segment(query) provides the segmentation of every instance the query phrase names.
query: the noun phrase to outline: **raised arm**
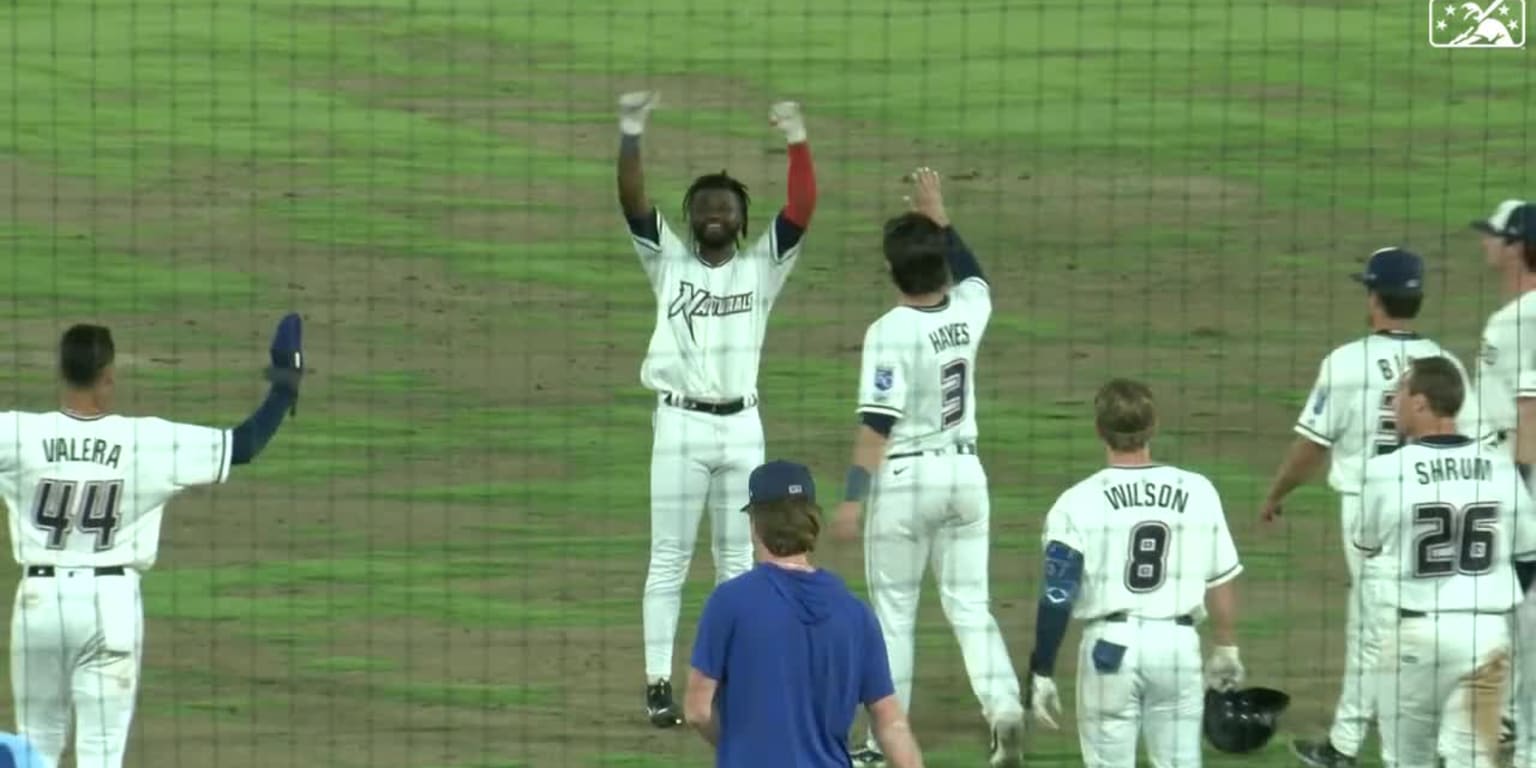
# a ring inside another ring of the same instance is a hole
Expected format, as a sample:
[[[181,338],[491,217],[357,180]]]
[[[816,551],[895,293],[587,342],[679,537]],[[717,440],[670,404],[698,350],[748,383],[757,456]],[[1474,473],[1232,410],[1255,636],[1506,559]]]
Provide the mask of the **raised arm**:
[[[299,314],[290,313],[281,320],[275,332],[270,352],[271,362],[265,373],[270,385],[268,395],[253,414],[232,430],[230,453],[230,465],[249,464],[264,448],[277,431],[286,413],[295,412],[299,393],[299,384],[304,372],[302,345],[302,323]]]
[[[939,173],[923,166],[913,173],[914,190],[908,201],[913,210],[924,215],[945,229],[949,242],[946,259],[955,284],[974,276],[985,282],[986,278],[976,257],[953,227],[947,213],[942,194]]]
[[[788,261],[785,257],[800,243],[814,213],[817,192],[814,169],[801,107],[797,102],[786,101],[773,104],[770,113],[770,123],[784,134],[787,145],[788,164],[786,190],[786,203],[774,220],[775,258]]]
[[[651,91],[638,91],[624,94],[619,98],[621,139],[617,170],[617,180],[619,201],[625,217],[632,222],[649,217],[655,209],[646,193],[640,147],[641,139],[649,113],[659,104],[659,94]]]

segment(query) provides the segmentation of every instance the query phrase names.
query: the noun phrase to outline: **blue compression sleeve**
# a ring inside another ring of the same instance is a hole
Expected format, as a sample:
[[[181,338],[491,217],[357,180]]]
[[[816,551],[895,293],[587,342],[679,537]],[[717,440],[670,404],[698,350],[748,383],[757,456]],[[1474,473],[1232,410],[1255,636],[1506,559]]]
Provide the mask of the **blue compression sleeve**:
[[[296,401],[298,392],[290,387],[272,386],[264,401],[251,416],[233,430],[231,454],[231,465],[240,465],[249,463],[261,452],[278,429],[286,412],[290,410]]]
[[[1058,541],[1052,541],[1046,546],[1044,590],[1037,608],[1035,646],[1030,658],[1030,671],[1048,677],[1052,676],[1055,662],[1071,618],[1072,604],[1080,585],[1083,568],[1083,555]]]
[[[977,259],[954,228],[950,226],[947,230],[949,245],[946,256],[953,280],[957,283],[971,277],[976,277],[985,281],[985,276]]]

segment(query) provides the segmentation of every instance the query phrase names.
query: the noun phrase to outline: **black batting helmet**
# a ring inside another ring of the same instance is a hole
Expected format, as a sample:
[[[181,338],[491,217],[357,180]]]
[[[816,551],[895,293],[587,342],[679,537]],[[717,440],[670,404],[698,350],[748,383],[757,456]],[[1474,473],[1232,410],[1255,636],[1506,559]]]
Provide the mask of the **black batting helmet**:
[[[1204,735],[1214,748],[1226,753],[1247,753],[1263,747],[1274,735],[1277,729],[1279,716],[1289,705],[1289,696],[1281,691],[1258,687],[1240,690],[1220,691],[1211,689],[1206,692],[1203,721]]]

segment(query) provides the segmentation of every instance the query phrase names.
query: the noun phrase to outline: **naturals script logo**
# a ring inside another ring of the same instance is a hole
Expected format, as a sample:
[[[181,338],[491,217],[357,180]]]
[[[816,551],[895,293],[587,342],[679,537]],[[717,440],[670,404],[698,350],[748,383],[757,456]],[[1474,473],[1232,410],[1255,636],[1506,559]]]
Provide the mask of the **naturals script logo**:
[[[1429,39],[1432,46],[1442,48],[1524,48],[1526,39],[1526,0],[1485,0],[1484,4],[1463,0],[1429,0]]]

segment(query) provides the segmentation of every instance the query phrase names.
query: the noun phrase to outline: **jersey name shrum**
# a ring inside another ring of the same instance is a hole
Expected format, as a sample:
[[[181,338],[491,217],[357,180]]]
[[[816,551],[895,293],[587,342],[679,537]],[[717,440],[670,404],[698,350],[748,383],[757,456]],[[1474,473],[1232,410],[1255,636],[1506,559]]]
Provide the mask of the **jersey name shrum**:
[[[48,463],[71,462],[88,462],[116,468],[122,452],[122,446],[102,439],[86,438],[64,438],[60,437],[42,440],[43,453]]]
[[[964,322],[954,322],[938,328],[929,333],[929,339],[936,354],[953,347],[970,345],[971,339],[968,323]]]
[[[1415,462],[1414,467],[1419,485],[1462,480],[1488,481],[1492,478],[1492,462],[1485,458],[1461,457],[1449,457]]]
[[[715,296],[706,289],[700,288],[687,281],[680,282],[678,294],[668,306],[668,318],[682,315],[692,337],[694,330],[693,319],[697,317],[719,317],[752,312],[753,295],[750,291],[731,295]]]
[[[1184,512],[1188,502],[1188,491],[1165,484],[1147,482],[1149,483],[1132,483],[1117,485],[1105,489],[1104,494],[1113,509],[1158,507],[1175,510],[1180,513]]]

